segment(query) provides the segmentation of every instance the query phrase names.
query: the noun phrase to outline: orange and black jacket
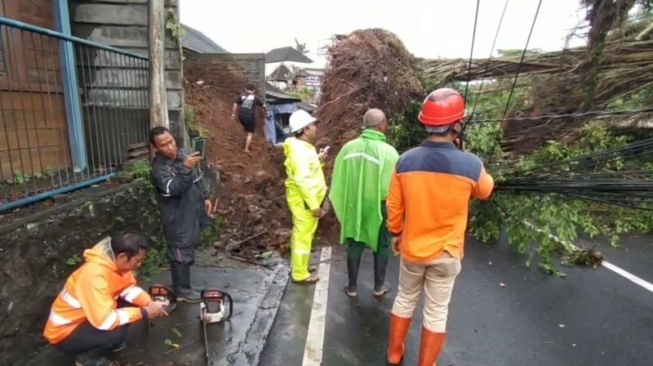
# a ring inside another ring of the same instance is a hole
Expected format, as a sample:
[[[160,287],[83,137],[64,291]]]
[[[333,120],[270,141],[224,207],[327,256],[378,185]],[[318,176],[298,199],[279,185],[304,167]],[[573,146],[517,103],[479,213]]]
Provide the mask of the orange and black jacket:
[[[54,301],[43,335],[50,344],[58,344],[67,338],[77,326],[85,322],[100,330],[111,330],[129,323],[137,321],[147,316],[144,308],[151,300],[149,294],[138,286],[134,275],[131,271],[125,274],[120,274],[117,270],[114,263],[114,256],[110,246],[110,239],[106,238],[92,248],[84,251],[85,263],[68,278],[63,288]],[[133,307],[117,308],[117,298],[121,298],[127,302],[133,304]]]
[[[492,193],[494,186],[493,178],[485,171],[482,161],[474,154],[459,150],[452,144],[427,141],[420,146],[402,154],[393,173],[387,204],[388,216],[388,228],[392,235],[401,236],[400,249],[402,259],[414,263],[426,263],[438,258],[446,251],[454,257],[462,259],[470,198],[488,199]]]

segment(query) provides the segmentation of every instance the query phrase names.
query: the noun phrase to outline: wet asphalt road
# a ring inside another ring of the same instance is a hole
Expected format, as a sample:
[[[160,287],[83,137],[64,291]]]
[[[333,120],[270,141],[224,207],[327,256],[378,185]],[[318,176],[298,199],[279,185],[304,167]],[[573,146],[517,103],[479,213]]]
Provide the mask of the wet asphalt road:
[[[618,365],[641,366],[653,365],[653,293],[607,269],[565,268],[568,277],[564,279],[545,275],[536,269],[524,268],[524,259],[504,245],[485,246],[469,238],[462,272],[458,279],[450,308],[448,343],[439,361],[438,366],[585,366]],[[366,254],[359,278],[359,295],[357,299],[348,299],[342,291],[346,278],[345,250],[340,246],[334,248],[331,263],[322,360],[321,366],[371,365],[385,365],[385,352],[387,341],[388,315],[395,292],[391,292],[386,299],[377,301],[372,296],[372,258],[370,252]],[[289,284],[260,360],[260,366],[302,365],[315,288]],[[636,238],[624,242],[624,248],[615,250],[603,245],[601,249],[612,263],[648,281],[653,281],[653,241],[648,238]],[[407,342],[406,366],[416,365],[422,316],[419,304]],[[395,290],[398,276],[398,260],[394,257],[388,268],[388,282]]]

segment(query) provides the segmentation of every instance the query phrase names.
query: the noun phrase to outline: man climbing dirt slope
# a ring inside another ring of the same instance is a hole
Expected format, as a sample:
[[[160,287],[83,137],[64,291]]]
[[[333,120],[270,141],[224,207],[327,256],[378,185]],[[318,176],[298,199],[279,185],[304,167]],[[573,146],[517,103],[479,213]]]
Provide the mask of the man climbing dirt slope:
[[[235,121],[237,116],[246,133],[245,151],[250,152],[250,146],[255,129],[256,114],[258,107],[262,107],[266,115],[267,113],[267,108],[263,100],[259,97],[255,95],[255,88],[253,84],[248,84],[246,87],[246,91],[236,97],[232,109],[232,114],[231,118]]]

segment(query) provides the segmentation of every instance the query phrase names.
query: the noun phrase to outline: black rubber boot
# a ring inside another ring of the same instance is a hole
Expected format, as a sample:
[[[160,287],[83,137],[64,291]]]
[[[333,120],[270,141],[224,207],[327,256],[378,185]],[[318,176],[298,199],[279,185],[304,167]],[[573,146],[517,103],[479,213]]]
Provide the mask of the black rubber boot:
[[[174,291],[178,302],[199,303],[201,299],[200,297],[200,293],[192,289],[190,279],[190,266],[171,262],[171,274],[173,285],[173,291]]]
[[[383,253],[380,247],[378,252],[374,254],[374,296],[382,296],[389,292],[389,288],[385,284],[386,273],[388,262],[388,257],[387,253]]]
[[[126,346],[126,342],[122,342],[122,343],[117,346],[117,347],[112,349],[112,352],[116,353],[121,351],[125,349],[127,345]]]
[[[85,353],[79,354],[75,356],[75,366],[112,366],[117,365],[105,357],[97,354],[93,352],[87,352]]]

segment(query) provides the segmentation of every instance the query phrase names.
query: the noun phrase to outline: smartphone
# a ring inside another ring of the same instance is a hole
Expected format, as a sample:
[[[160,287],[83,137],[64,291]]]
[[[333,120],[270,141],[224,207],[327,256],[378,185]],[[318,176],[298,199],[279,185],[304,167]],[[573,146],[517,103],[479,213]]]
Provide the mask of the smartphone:
[[[204,160],[205,154],[205,142],[206,140],[202,138],[203,139],[197,139],[193,140],[193,151],[195,152],[199,152],[200,158]]]

